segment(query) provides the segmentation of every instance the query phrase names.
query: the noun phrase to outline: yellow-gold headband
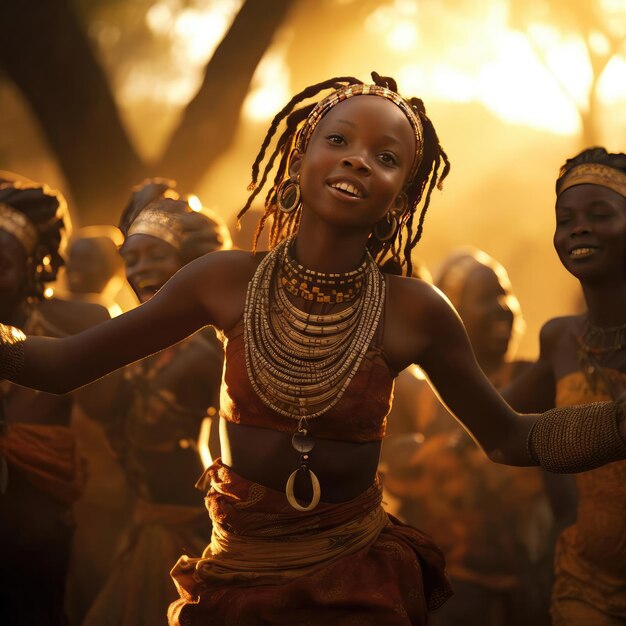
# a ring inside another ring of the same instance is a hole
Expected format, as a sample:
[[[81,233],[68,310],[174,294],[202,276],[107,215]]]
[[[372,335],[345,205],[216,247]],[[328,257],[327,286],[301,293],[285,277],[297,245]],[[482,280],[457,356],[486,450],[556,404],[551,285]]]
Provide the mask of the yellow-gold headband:
[[[133,222],[130,227],[127,234],[127,238],[136,234],[142,234],[158,238],[172,246],[177,250],[180,250],[182,238],[182,233],[179,223],[179,215],[175,215],[158,209],[152,209],[148,208],[141,213]]]
[[[557,183],[557,196],[561,194],[566,190],[574,186],[584,184],[592,184],[607,187],[626,198],[626,174],[612,167],[605,165],[593,163],[587,163],[576,166],[569,170],[561,177]]]
[[[10,234],[18,240],[25,250],[28,255],[31,255],[37,245],[38,235],[35,225],[21,212],[4,203],[0,203],[0,228]]]

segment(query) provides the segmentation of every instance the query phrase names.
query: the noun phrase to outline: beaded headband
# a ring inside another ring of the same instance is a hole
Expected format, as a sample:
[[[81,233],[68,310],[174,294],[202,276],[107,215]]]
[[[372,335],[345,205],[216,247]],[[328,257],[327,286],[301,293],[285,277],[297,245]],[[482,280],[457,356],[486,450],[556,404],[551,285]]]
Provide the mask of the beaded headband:
[[[423,152],[423,128],[418,114],[408,101],[397,93],[384,87],[376,85],[355,84],[338,89],[320,101],[307,117],[296,138],[296,147],[304,152],[315,129],[322,117],[331,109],[339,103],[351,97],[361,95],[371,95],[383,97],[397,105],[406,116],[414,132],[417,148],[410,174],[409,180],[413,179],[422,160]]]
[[[142,234],[158,238],[172,246],[177,250],[180,250],[182,237],[183,236],[178,221],[179,216],[154,208],[148,208],[142,212],[133,222],[130,227],[127,234],[127,238],[136,234]]]
[[[577,165],[564,174],[557,182],[557,196],[573,186],[584,184],[592,184],[606,187],[625,197],[626,197],[626,174],[612,167],[606,165],[591,163]]]
[[[21,212],[16,210],[4,203],[0,203],[0,229],[4,230],[17,239],[26,251],[28,255],[32,254],[37,244],[38,238],[37,230],[34,224]]]

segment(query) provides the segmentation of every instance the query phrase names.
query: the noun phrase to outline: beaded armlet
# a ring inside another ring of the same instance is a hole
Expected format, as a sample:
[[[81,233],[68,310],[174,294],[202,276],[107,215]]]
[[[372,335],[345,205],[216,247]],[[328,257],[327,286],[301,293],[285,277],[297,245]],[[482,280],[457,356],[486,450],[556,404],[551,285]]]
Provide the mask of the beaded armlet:
[[[528,435],[528,452],[533,461],[548,471],[559,473],[576,473],[591,470],[611,462],[626,459],[626,442],[622,439],[619,429],[619,422],[624,419],[624,399],[617,402],[600,402],[584,405],[555,408],[539,416]]]

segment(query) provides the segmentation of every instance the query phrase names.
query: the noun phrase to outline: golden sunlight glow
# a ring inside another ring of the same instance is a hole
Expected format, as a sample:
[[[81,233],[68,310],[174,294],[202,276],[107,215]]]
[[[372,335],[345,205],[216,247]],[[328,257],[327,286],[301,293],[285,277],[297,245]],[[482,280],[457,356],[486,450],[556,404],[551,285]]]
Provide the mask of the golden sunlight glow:
[[[289,98],[289,70],[286,64],[284,52],[275,50],[265,56],[257,68],[252,81],[252,87],[243,105],[243,113],[250,121],[266,121],[275,115]]]
[[[395,24],[387,36],[387,43],[391,49],[400,52],[407,52],[415,48],[418,37],[417,29],[415,25],[408,22],[400,22]]]
[[[399,84],[404,93],[451,102],[479,102],[503,120],[556,134],[571,135],[581,131],[581,111],[587,111],[593,74],[587,45],[597,54],[608,54],[611,45],[606,34],[598,30],[591,33],[587,42],[574,34],[566,34],[553,26],[541,23],[530,24],[524,32],[510,28],[505,2],[474,4],[474,11],[460,12],[438,5],[421,5],[418,16],[417,2],[396,1],[377,7],[365,20],[364,27],[368,34],[387,44],[378,54],[381,64],[395,64]],[[604,104],[616,104],[626,99],[626,59],[623,52],[613,57],[600,77],[597,94]],[[449,40],[423,49],[419,58],[398,67],[398,52],[412,50],[419,41],[418,23],[437,25],[445,22]],[[611,32],[626,31],[626,4],[621,0],[603,0]]]
[[[626,58],[622,57],[614,57],[608,64],[600,79],[598,86],[598,92],[601,100],[607,104],[615,104],[626,99]]]
[[[203,208],[202,202],[200,200],[196,195],[191,194],[187,196],[187,201],[191,209],[196,212],[201,212]]]
[[[171,65],[159,69],[159,80],[155,80],[155,68],[149,62],[145,64],[136,64],[126,77],[121,89],[123,101],[128,102],[147,100],[153,100],[176,106],[182,106],[188,103],[200,86],[202,79],[202,70],[223,38],[244,0],[199,0],[192,5],[181,9],[180,3],[173,0],[158,0],[146,13],[145,21],[148,28],[156,37],[168,40],[171,48]]]
[[[44,290],[44,297],[47,299],[49,299],[53,297],[54,295],[54,290],[50,287],[49,287]]]
[[[395,52],[407,52],[416,48],[418,40],[417,17],[417,3],[410,0],[394,0],[393,4],[380,6],[367,17],[365,24],[367,30],[378,35],[382,34],[389,48]]]
[[[513,32],[501,33],[499,51],[499,57],[484,66],[478,77],[479,90],[478,97],[489,109],[508,122],[521,124],[558,134],[574,134],[580,130],[580,120],[578,112],[570,96],[574,90],[573,76],[569,68],[563,75],[563,88],[555,80],[541,63],[528,41],[522,34]],[[548,54],[549,64],[557,64],[567,58],[566,53],[559,49],[552,48]],[[580,73],[584,78],[584,72],[580,67]],[[564,93],[564,87],[569,93]]]

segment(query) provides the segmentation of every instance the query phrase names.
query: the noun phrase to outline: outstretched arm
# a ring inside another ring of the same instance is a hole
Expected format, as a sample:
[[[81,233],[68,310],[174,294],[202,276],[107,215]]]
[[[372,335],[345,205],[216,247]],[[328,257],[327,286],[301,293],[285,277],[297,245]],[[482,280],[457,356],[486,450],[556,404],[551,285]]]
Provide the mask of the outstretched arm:
[[[219,324],[226,316],[219,303],[232,296],[234,280],[228,253],[215,253],[201,258],[184,267],[149,301],[137,308],[78,334],[61,339],[29,336],[23,344],[24,361],[18,372],[11,375],[5,371],[5,357],[0,349],[0,376],[22,385],[53,393],[65,393],[94,380],[114,370],[178,342],[208,324]]]
[[[612,403],[607,403],[555,409],[543,414],[519,414],[508,405],[493,387],[479,367],[460,319],[446,300],[433,292],[426,308],[428,313],[421,323],[427,325],[428,344],[420,351],[417,362],[427,374],[442,401],[470,433],[492,460],[512,465],[529,465],[540,464],[551,471],[566,472],[581,471],[620,458],[626,458],[626,421],[618,407]]]

